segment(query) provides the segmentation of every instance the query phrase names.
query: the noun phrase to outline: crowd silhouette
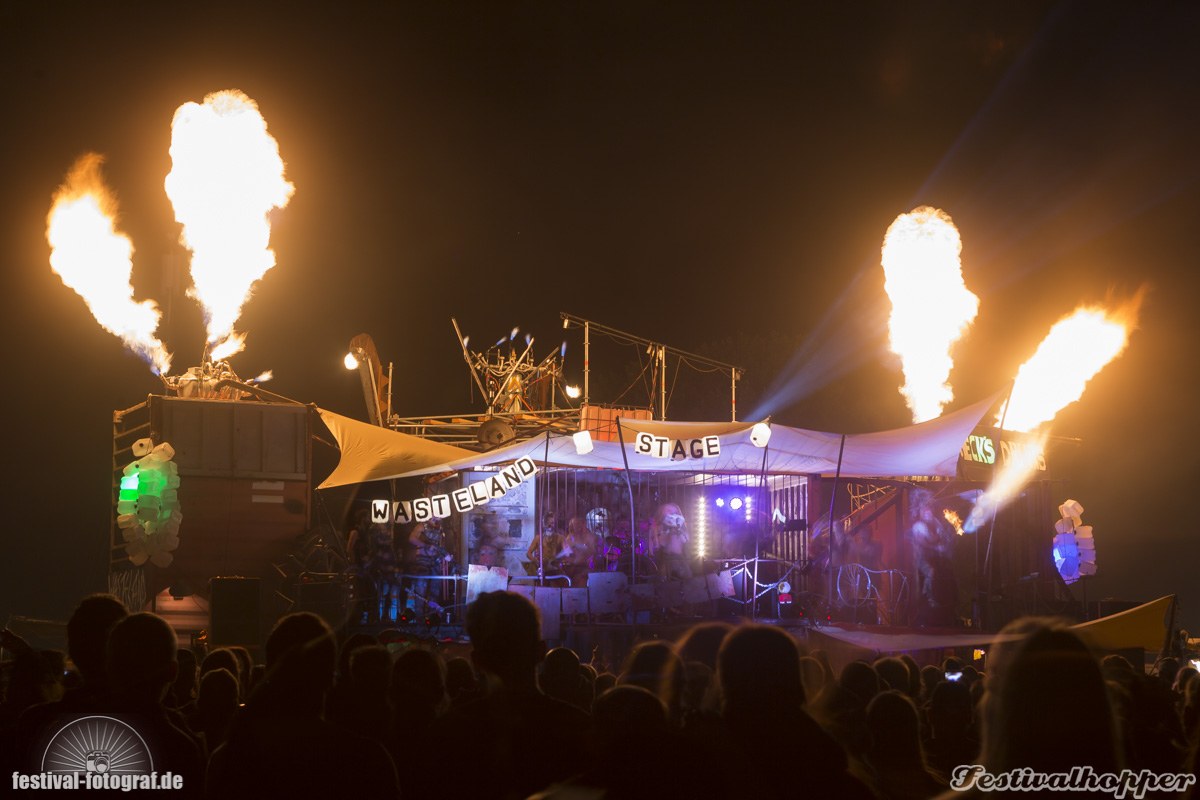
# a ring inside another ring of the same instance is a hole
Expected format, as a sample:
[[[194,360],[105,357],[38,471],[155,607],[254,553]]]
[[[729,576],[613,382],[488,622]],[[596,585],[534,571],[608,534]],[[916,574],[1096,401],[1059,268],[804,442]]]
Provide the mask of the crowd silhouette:
[[[246,648],[219,648],[202,655],[179,647],[172,629],[153,613],[129,613],[114,596],[94,595],[83,599],[67,624],[68,653],[35,650],[6,629],[1,642],[7,654],[0,711],[0,769],[4,775],[39,773],[47,737],[67,720],[93,714],[125,719],[144,737],[157,770],[183,776],[182,795],[201,798],[325,797],[484,798],[864,798],[903,800],[995,793],[964,774],[1020,772],[1063,773],[1085,765],[1095,772],[1194,776],[1200,739],[1200,681],[1194,668],[1163,658],[1150,673],[1118,655],[1097,656],[1064,622],[1030,617],[1007,625],[984,670],[954,659],[923,667],[907,655],[852,662],[837,671],[824,651],[808,652],[784,629],[760,624],[699,623],[675,641],[640,641],[614,671],[565,647],[546,648],[536,606],[518,594],[495,592],[481,595],[466,611],[471,657],[449,659],[418,643],[391,649],[368,634],[339,639],[321,617],[301,612],[282,617],[266,639],[259,665]],[[1196,797],[1193,778],[1150,787],[1150,797]],[[1095,787],[1045,796],[1114,796]]]

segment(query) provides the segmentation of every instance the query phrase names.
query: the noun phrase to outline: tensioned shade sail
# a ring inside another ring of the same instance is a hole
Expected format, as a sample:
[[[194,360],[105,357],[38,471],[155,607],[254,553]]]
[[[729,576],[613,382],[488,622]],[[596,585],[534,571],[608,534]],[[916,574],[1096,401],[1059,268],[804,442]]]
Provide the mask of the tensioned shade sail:
[[[460,460],[477,454],[461,448],[394,431],[352,419],[318,408],[318,413],[337,441],[341,455],[337,467],[317,488],[326,488],[386,479],[422,471],[438,471],[437,466]]]
[[[513,443],[482,454],[417,439],[423,449],[411,457],[412,465],[391,472],[389,467],[397,463],[393,454],[360,447],[352,453],[343,448],[342,463],[321,488],[352,482],[350,475],[370,475],[373,480],[474,469],[505,464],[525,456],[542,465],[589,469],[624,468],[626,457],[631,470],[726,473],[758,472],[764,468],[764,450],[750,443],[751,423],[719,423],[622,421],[625,455],[620,442],[595,441],[591,453],[578,454],[571,436],[542,436]],[[998,394],[956,412],[931,421],[895,430],[847,436],[840,474],[849,477],[954,477],[962,444],[998,398]],[[774,425],[766,453],[766,472],[773,474],[832,474],[837,471],[842,435]],[[674,439],[719,436],[720,452],[715,456],[674,460],[634,452],[634,440],[638,431]],[[399,447],[417,447],[412,436],[385,440]],[[356,423],[375,432],[400,437],[404,435]],[[372,442],[383,446],[383,437],[373,437]],[[430,451],[433,445],[443,450]]]

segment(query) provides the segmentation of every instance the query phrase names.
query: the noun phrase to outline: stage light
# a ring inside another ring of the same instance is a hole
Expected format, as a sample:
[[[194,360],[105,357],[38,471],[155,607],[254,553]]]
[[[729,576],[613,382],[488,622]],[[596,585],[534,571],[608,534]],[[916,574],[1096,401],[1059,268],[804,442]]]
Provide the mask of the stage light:
[[[752,497],[748,495],[743,498],[745,510],[745,518],[748,523],[752,520]]]
[[[563,324],[562,326],[564,330],[569,328],[569,319],[565,317],[563,319]]]
[[[694,532],[696,537],[696,551],[697,557],[703,559],[707,554],[707,527],[708,527],[706,498],[702,492],[698,499],[697,504],[696,523]]]
[[[741,498],[734,497],[730,500],[729,504],[731,509],[736,511],[742,509],[743,502]]]
[[[567,385],[565,388],[565,392],[568,398],[573,399],[579,398],[581,394],[581,389],[576,385]]]
[[[721,497],[717,497],[715,501],[715,505],[719,508],[723,508],[725,505],[725,500]]]
[[[350,370],[354,370],[358,368],[359,362],[354,353],[349,352],[345,355],[343,363],[346,369]]]
[[[594,444],[588,429],[571,434],[577,455],[585,455],[591,452],[594,448]]]
[[[771,437],[771,428],[766,422],[758,422],[753,425],[751,429],[750,436],[751,442],[758,448],[766,447]]]

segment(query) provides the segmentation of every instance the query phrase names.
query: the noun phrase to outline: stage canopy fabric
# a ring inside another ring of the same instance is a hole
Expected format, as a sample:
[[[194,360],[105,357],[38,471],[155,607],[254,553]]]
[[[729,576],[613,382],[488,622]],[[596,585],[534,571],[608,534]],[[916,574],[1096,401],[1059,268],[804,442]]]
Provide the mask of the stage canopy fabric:
[[[462,459],[475,455],[472,451],[406,434],[352,419],[318,408],[322,420],[335,437],[341,454],[338,466],[317,488],[328,488],[385,479],[434,465]]]
[[[1075,630],[1093,647],[1104,650],[1115,650],[1140,648],[1148,650],[1160,650],[1164,644],[1168,627],[1171,623],[1170,616],[1175,597],[1170,595],[1125,611],[1074,626]]]
[[[500,466],[526,456],[541,466],[592,469],[624,469],[660,472],[807,474],[831,475],[838,471],[842,435],[771,424],[771,438],[766,448],[757,447],[749,440],[753,423],[709,423],[632,420],[620,422],[622,442],[594,441],[591,453],[578,454],[572,436],[542,436],[517,442],[481,454],[374,427],[319,409],[321,415],[337,439],[343,455],[337,469],[319,487],[326,488],[357,482]],[[961,445],[999,398],[998,394],[958,411],[925,423],[883,432],[846,435],[840,471],[844,477],[955,477]],[[701,446],[678,460],[635,452],[637,434],[641,433],[685,443],[711,435],[719,438],[719,455],[707,455]]]

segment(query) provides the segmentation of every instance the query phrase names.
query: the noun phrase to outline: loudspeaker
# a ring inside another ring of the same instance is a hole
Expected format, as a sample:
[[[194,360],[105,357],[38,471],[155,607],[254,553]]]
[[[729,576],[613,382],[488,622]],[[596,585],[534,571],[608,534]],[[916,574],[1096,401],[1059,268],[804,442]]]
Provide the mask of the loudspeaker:
[[[210,581],[210,643],[215,646],[238,645],[257,647],[261,642],[261,582],[259,578],[234,577],[212,577]]]

